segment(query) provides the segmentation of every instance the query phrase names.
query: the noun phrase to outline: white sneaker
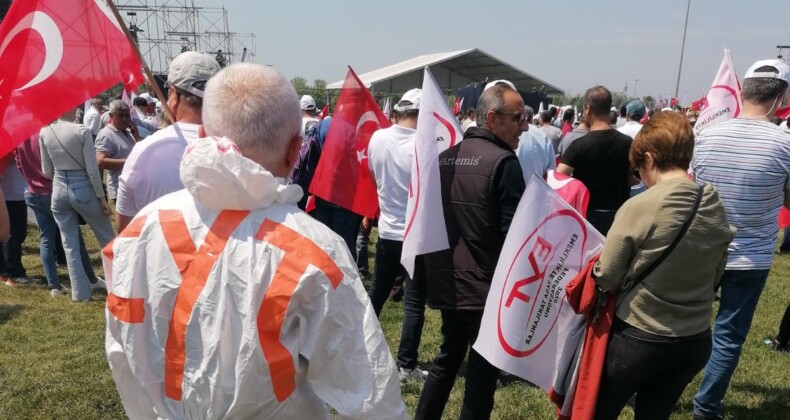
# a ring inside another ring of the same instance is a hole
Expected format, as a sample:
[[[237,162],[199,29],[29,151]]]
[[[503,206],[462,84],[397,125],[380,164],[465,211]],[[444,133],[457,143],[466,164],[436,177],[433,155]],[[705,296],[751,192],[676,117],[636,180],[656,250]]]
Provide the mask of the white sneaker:
[[[91,284],[91,290],[107,290],[107,286],[105,280],[98,276],[96,276],[97,281],[96,282]]]
[[[399,366],[398,371],[399,377],[401,382],[404,382],[408,380],[419,380],[423,381],[427,379],[428,373],[427,371],[421,370],[418,368],[411,369],[407,369]]]
[[[61,296],[69,295],[70,294],[70,290],[66,287],[62,285],[60,289],[51,289],[50,293],[52,298],[57,298]]]

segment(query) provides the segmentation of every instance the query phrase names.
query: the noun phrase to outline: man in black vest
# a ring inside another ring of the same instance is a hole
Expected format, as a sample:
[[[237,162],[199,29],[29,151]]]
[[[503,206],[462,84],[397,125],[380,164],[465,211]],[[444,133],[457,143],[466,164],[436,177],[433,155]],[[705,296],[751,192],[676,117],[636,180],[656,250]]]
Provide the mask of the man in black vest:
[[[433,362],[416,411],[416,419],[437,419],[441,417],[459,369],[470,346],[476,340],[490,286],[505,237],[525,187],[521,168],[513,150],[517,147],[520,135],[527,127],[524,102],[518,92],[508,82],[496,84],[483,92],[477,107],[477,127],[469,127],[462,142],[439,155],[442,201],[450,249],[425,255],[428,301],[431,307],[441,310],[443,340],[439,353]],[[465,394],[460,419],[488,419],[492,410],[498,370],[471,348],[467,366]]]

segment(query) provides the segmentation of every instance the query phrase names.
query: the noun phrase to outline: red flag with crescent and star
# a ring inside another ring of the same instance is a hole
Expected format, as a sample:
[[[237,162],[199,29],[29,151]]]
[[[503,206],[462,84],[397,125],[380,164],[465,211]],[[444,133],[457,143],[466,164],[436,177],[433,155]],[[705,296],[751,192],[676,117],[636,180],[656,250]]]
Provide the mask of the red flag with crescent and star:
[[[376,186],[368,168],[367,153],[369,140],[376,130],[389,127],[391,123],[383,113],[370,93],[350,67],[337,100],[321,156],[309,190],[311,194],[361,215],[372,218],[378,214],[378,202]]]
[[[144,81],[141,71],[142,66],[133,48],[105,2],[101,0],[27,0],[13,2],[0,27],[0,118],[0,156],[5,155],[17,145],[66,112],[82,104],[88,99],[122,81],[129,91]]]

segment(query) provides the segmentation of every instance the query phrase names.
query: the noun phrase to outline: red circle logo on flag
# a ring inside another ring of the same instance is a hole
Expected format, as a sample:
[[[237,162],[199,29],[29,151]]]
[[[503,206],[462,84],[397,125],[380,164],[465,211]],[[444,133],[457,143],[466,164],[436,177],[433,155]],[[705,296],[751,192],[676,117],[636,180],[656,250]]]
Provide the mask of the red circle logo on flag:
[[[582,268],[584,248],[587,238],[587,229],[583,219],[575,212],[569,209],[562,209],[547,216],[528,236],[519,249],[509,268],[501,291],[497,319],[498,336],[500,344],[507,353],[514,357],[527,357],[543,346],[556,324],[562,306],[565,302],[565,293],[564,286]]]

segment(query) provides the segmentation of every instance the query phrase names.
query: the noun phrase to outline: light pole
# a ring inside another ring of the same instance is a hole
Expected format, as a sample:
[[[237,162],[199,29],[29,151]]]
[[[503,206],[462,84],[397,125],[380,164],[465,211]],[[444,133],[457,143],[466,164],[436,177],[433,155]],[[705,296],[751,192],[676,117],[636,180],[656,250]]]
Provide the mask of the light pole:
[[[688,0],[687,6],[687,10],[684,29],[682,44],[680,60],[677,79],[675,92],[673,97],[677,98],[679,90],[679,85],[681,74],[684,53],[686,36],[690,6],[691,0]]]
[[[633,97],[637,99],[636,94],[638,81],[642,79],[634,79],[635,83],[634,86],[634,90]]]

